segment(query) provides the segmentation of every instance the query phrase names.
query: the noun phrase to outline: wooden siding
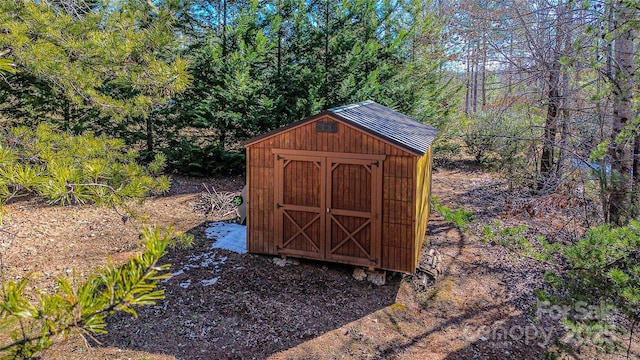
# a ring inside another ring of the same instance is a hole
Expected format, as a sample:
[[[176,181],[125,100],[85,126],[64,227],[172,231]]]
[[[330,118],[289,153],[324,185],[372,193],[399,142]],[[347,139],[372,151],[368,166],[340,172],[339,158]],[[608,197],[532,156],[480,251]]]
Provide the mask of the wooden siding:
[[[416,248],[414,254],[414,263],[418,263],[422,246],[426,235],[425,234],[427,229],[430,212],[431,178],[432,148],[430,148],[425,155],[420,158],[417,163],[416,211],[416,232],[415,236],[416,242]]]
[[[389,156],[385,162],[383,173],[383,227],[382,268],[406,272],[413,272],[415,265],[413,260],[414,242],[414,224],[415,168],[416,156]]]
[[[416,237],[416,188],[418,157],[392,144],[386,142],[359,129],[336,120],[328,115],[315,120],[273,135],[247,145],[247,232],[248,250],[255,253],[278,254],[276,234],[275,179],[276,172],[274,149],[295,150],[298,154],[309,156],[314,152],[347,153],[354,154],[352,159],[359,159],[358,154],[386,155],[382,168],[381,226],[376,232],[381,234],[380,259],[376,268],[413,273],[415,269]],[[317,121],[335,121],[337,125],[337,132],[316,132]],[[293,177],[304,183],[305,171],[314,171],[310,165],[298,165],[301,169],[291,169],[299,174]],[[340,167],[335,171],[363,171],[357,167]],[[350,220],[349,227],[359,226],[358,220]],[[345,203],[346,206],[355,210],[361,205]],[[349,248],[349,252],[358,253],[358,248]],[[296,193],[287,196],[298,196]],[[284,229],[289,232],[295,229]],[[318,231],[314,228],[309,231]]]

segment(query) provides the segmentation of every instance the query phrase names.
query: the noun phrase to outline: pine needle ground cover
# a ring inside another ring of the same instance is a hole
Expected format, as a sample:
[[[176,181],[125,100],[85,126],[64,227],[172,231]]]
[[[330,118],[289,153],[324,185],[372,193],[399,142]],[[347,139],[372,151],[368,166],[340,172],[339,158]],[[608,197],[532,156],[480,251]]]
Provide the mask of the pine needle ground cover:
[[[519,330],[546,329],[559,339],[569,340],[562,324],[543,311],[537,321],[535,288],[543,284],[541,270],[525,259],[518,259],[501,247],[482,240],[479,232],[462,231],[435,213],[429,230],[431,243],[443,253],[444,276],[425,291],[401,275],[389,276],[386,285],[378,287],[351,278],[352,267],[309,261],[283,267],[274,265],[271,258],[253,254],[239,254],[211,248],[212,240],[207,240],[205,232],[210,222],[221,220],[200,211],[198,205],[204,190],[202,183],[219,191],[239,192],[243,185],[242,179],[211,180],[174,177],[169,194],[134,205],[134,211],[147,214],[147,218],[123,222],[118,214],[96,205],[54,208],[32,201],[18,201],[6,206],[4,228],[17,234],[11,245],[3,248],[7,260],[5,277],[14,279],[29,275],[33,279],[30,285],[45,289],[59,275],[70,273],[81,279],[94,269],[105,264],[108,255],[120,265],[140,250],[139,225],[144,221],[174,225],[176,231],[188,231],[195,235],[194,248],[169,251],[162,263],[172,264],[171,272],[189,269],[160,284],[167,298],[153,306],[138,309],[138,319],[124,313],[108,321],[108,333],[87,344],[76,336],[44,353],[46,359],[197,359],[226,358],[323,359],[328,358],[363,359],[383,357],[445,359],[469,358],[502,359],[507,351],[515,358],[537,359],[558,348],[555,342],[547,343],[541,332],[535,338],[520,336]],[[463,208],[475,213],[473,226],[499,219],[507,185],[493,176],[456,164],[455,170],[440,169],[434,173],[434,192],[442,205],[454,209]],[[597,354],[586,348],[576,358],[619,358],[615,355]],[[532,226],[523,215],[516,219]],[[635,341],[633,350],[637,355],[639,341]],[[77,240],[69,241],[69,233]]]

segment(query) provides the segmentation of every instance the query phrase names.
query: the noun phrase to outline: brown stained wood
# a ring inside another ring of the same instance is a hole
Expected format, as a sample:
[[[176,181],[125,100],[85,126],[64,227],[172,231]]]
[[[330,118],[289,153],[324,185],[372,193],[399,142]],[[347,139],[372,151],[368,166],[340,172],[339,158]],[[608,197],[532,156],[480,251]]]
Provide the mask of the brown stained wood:
[[[260,180],[264,187],[268,189],[273,189],[274,185],[274,173],[273,168],[266,168],[262,173],[263,176]]]
[[[286,144],[283,141],[284,137],[281,135],[291,136],[292,131],[298,128],[315,127],[315,123],[319,121],[333,121],[339,123],[339,128],[344,127],[344,131],[339,130],[338,134],[344,141],[340,141],[339,147],[333,151],[339,152],[343,152],[366,153],[366,149],[360,151],[348,150],[344,144],[349,144],[351,138],[347,134],[347,129],[353,131],[353,134],[360,133],[375,140],[380,149],[376,152],[375,146],[367,151],[384,154],[398,156],[415,156],[417,155],[400,146],[392,143],[380,136],[370,133],[364,131],[360,128],[327,114],[321,117],[317,117],[302,122],[298,125],[281,132],[275,132],[266,137],[257,138],[253,141],[244,145],[248,148],[255,146],[261,146],[269,148],[288,148],[292,149],[296,147],[293,140]],[[320,143],[315,143],[316,147],[301,145],[306,150],[313,150],[323,151]],[[275,140],[272,144],[269,142]],[[368,145],[365,142],[364,147]],[[280,138],[279,142],[276,138]]]
[[[330,140],[329,138],[330,134],[325,132],[326,133],[321,133],[322,139],[322,151],[325,152],[329,151],[329,146]]]
[[[396,248],[394,247],[389,247],[387,248],[388,254],[388,258],[387,258],[389,265],[389,267],[394,268],[399,268],[399,265],[396,260]]]
[[[397,213],[395,205],[396,201],[394,200],[389,200],[387,204],[386,211],[388,212],[389,216],[387,221],[390,223],[397,223],[398,219],[397,218]]]
[[[385,230],[386,235],[385,240],[385,244],[391,246],[397,246],[397,233],[395,228],[395,224],[391,223],[387,223],[385,227],[386,232]]]
[[[248,167],[257,167],[261,165],[252,165],[255,164],[262,164],[259,162],[259,158],[257,158],[257,153],[262,149],[255,147],[257,148],[253,148],[247,149],[247,161]]]
[[[384,223],[390,223],[391,218],[390,205],[391,200],[384,198],[382,204],[383,217]]]
[[[391,179],[395,179],[401,177],[401,161],[400,157],[396,156],[389,156],[385,162],[385,166],[386,172],[385,176]]]
[[[302,148],[309,147],[310,143],[311,143],[313,134],[312,135],[311,127],[309,126],[305,126],[300,128],[304,129],[303,130],[304,136],[304,141],[302,146],[300,147]]]
[[[420,244],[417,234],[424,225],[419,219],[428,209],[423,198],[428,189],[426,185],[430,172],[421,178],[418,158],[397,146],[337,120],[337,133],[317,133],[315,120],[305,124],[263,139],[247,146],[248,221],[247,226],[248,249],[252,252],[278,254],[277,244],[288,234],[291,239],[288,255],[321,259],[375,268],[407,272],[414,271]],[[275,207],[278,202],[284,200],[285,193],[289,202],[296,204],[313,204],[315,210],[290,208],[292,218],[301,223],[313,220],[314,216],[321,216],[318,222],[310,224],[304,231],[305,235],[325,239],[334,239],[323,246],[328,248],[344,240],[366,220],[361,210],[378,209],[376,214],[369,212],[372,222],[355,233],[329,257],[324,256],[331,250],[323,248],[320,254],[299,230],[307,224],[289,224]],[[291,158],[297,156],[318,158],[322,164],[324,173],[329,174],[330,165],[326,159],[333,158],[338,164],[331,174],[317,179],[320,170],[314,162],[298,160],[285,172],[285,167],[278,169],[284,162],[275,160],[277,155]],[[345,230],[332,223],[325,210],[327,206],[334,209],[334,215],[342,220]],[[330,116],[316,121],[335,121]],[[351,163],[359,159],[368,165]],[[380,161],[378,167],[371,164],[376,160]]]
[[[254,215],[255,217],[252,221],[253,228],[256,230],[255,239],[255,243],[258,248],[262,250],[266,250],[266,245],[264,242],[263,233],[263,229],[261,229],[260,222],[261,217],[260,212],[262,211],[261,194],[262,189],[256,186],[252,192],[253,192],[252,204],[254,204],[256,209],[255,208]],[[260,172],[256,170],[254,181],[255,185],[259,184],[259,180]]]
[[[304,137],[305,129],[304,127],[299,127],[297,128],[296,129],[296,144],[294,148],[296,149],[300,148],[305,145],[304,141]]]
[[[253,193],[252,187],[253,185],[253,176],[251,164],[249,161],[249,155],[252,150],[253,149],[247,148],[246,165],[246,185],[248,190],[246,194],[246,201],[249,202]],[[254,247],[253,242],[253,234],[251,231],[247,231],[247,249],[250,251],[256,251],[256,247]],[[253,213],[256,208],[252,206],[247,206],[247,214],[249,217],[253,217]],[[251,218],[247,218],[247,229],[250,229],[249,224]]]
[[[356,153],[360,154],[365,153],[364,149],[366,145],[365,144],[366,141],[365,136],[362,132],[357,132],[355,133],[356,145]]]
[[[280,143],[281,135],[280,135],[272,138],[273,142],[274,143],[270,146],[265,147],[268,149],[281,148],[282,148],[281,141]]]
[[[412,183],[413,183],[412,179],[408,178],[401,178],[403,179],[399,179],[400,185],[400,191],[401,193],[403,198],[409,200],[409,202],[413,203],[414,201],[414,193]]]
[[[276,184],[277,200],[275,206],[275,231],[276,253],[287,255],[321,259],[325,251],[322,236],[321,224],[324,220],[324,201],[321,196],[323,192],[321,182],[325,162],[324,158],[292,155],[277,154]]]
[[[412,224],[408,224],[403,227],[403,235],[404,233],[403,240],[404,240],[402,246],[406,250],[406,254],[410,260],[411,257],[412,259],[413,253],[413,248],[412,244],[414,243],[413,238],[414,240],[413,233],[413,226]]]
[[[280,137],[282,147],[287,149],[291,149],[293,148],[291,145],[291,134],[285,133],[283,133]]]
[[[343,126],[341,123],[343,134],[343,140],[342,142],[341,140],[342,152],[347,153],[351,153],[353,152],[351,148],[351,141],[348,141],[348,139],[351,139],[353,135],[352,136],[353,129],[347,126]]]
[[[257,148],[258,151],[255,152],[255,156],[254,159],[255,163],[260,164],[264,164],[264,155],[265,153],[264,148]],[[262,167],[264,167],[263,165]]]
[[[395,178],[391,177],[384,177],[383,180],[383,199],[388,200],[393,199],[394,195],[394,184]]]
[[[271,204],[274,204],[275,200],[274,201],[273,187],[268,190],[268,195],[267,199],[268,199],[266,206],[265,206],[267,214],[267,235],[264,240],[269,244],[273,244],[274,242],[273,236],[274,232],[274,210]]]

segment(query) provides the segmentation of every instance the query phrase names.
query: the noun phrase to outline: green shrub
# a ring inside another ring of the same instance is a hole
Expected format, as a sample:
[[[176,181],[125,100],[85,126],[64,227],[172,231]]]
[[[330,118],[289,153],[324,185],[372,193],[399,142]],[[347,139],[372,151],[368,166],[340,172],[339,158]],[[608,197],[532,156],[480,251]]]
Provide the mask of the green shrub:
[[[203,146],[196,145],[185,139],[183,139],[171,147],[163,149],[168,159],[168,166],[182,173],[190,174],[195,176],[214,175],[234,175],[243,173],[246,167],[246,158],[243,150],[231,151],[222,149],[215,144],[211,144]]]
[[[98,137],[90,133],[75,136],[59,131],[50,125],[41,124],[35,130],[25,127],[12,128],[0,134],[0,203],[19,197],[33,195],[43,197],[51,205],[62,205],[92,203],[115,205],[131,199],[140,199],[152,194],[157,194],[167,191],[170,186],[170,179],[160,174],[164,167],[165,155],[158,155],[146,168],[136,162],[137,153],[127,149],[122,141]]]
[[[441,215],[443,216],[445,221],[453,223],[457,227],[462,230],[466,230],[471,222],[473,221],[473,212],[460,208],[454,210],[448,207],[441,205],[437,197],[433,196],[431,200],[433,209]]]
[[[106,333],[106,317],[117,312],[124,312],[137,316],[135,306],[151,305],[164,298],[164,290],[157,289],[158,282],[170,276],[168,264],[161,265],[157,264],[171,240],[170,232],[164,233],[157,229],[148,229],[142,232],[142,238],[145,243],[145,251],[134,257],[123,265],[118,267],[111,263],[104,269],[100,269],[79,285],[67,278],[58,278],[58,288],[54,294],[27,294],[28,280],[24,279],[18,282],[8,281],[1,284],[0,305],[0,330],[10,338],[7,343],[0,342],[0,359],[33,359],[43,350],[51,346],[56,339],[65,337],[71,334],[95,334]]]
[[[537,160],[536,156],[540,137],[538,124],[542,119],[527,108],[519,111],[515,109],[512,113],[498,112],[485,112],[476,114],[465,122],[462,134],[462,139],[466,147],[466,152],[471,155],[486,168],[493,171],[500,171],[507,174],[507,178],[512,186],[517,186],[521,185],[530,186],[535,183],[535,177],[537,166]]]
[[[505,227],[499,222],[489,225],[483,225],[482,240],[499,244],[514,252],[540,262],[544,269],[544,279],[550,287],[534,291],[537,298],[548,306],[556,306],[569,310],[561,319],[567,331],[576,339],[595,345],[600,349],[606,351],[621,347],[610,335],[614,332],[631,332],[636,324],[640,323],[640,222],[633,220],[627,226],[619,227],[604,225],[591,229],[580,239],[570,244],[550,243],[545,236],[538,235],[532,240],[527,239],[526,226]],[[631,321],[616,321],[613,314],[622,315]]]

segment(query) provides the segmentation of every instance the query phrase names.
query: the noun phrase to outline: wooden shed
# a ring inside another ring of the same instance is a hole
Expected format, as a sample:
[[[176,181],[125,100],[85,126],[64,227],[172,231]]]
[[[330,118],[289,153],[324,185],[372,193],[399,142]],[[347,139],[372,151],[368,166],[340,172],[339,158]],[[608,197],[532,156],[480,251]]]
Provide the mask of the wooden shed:
[[[432,144],[437,133],[436,129],[374,102],[364,102],[334,108],[256,137],[245,142],[247,157],[247,247],[249,252],[331,261],[378,269],[411,273],[416,270],[429,216],[430,202]]]

